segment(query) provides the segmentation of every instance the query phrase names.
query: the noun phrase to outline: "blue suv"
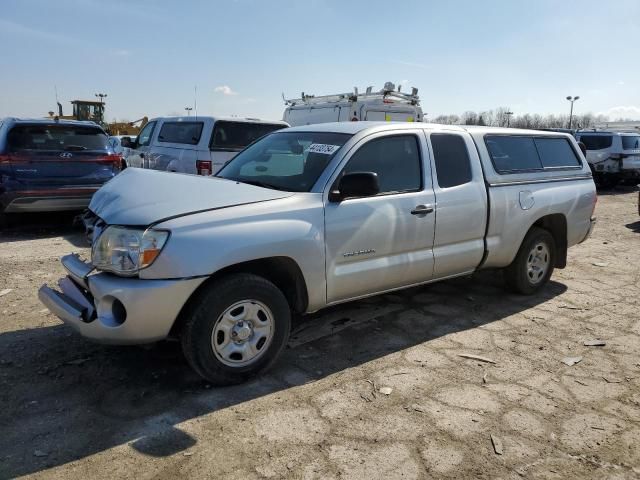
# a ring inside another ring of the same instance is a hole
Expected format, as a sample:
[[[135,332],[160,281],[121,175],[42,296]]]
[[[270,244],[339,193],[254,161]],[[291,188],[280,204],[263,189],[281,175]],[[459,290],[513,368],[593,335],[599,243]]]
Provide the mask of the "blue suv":
[[[98,125],[92,122],[49,119],[36,119],[32,120],[10,118],[0,120],[0,224],[8,213],[81,210],[88,206],[94,192],[106,182],[118,174],[121,168],[121,156],[114,151],[104,130]]]

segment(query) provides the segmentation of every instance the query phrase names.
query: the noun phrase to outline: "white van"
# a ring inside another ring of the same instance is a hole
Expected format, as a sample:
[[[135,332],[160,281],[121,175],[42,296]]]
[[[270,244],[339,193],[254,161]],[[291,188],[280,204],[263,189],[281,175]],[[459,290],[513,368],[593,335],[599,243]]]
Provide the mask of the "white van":
[[[372,87],[367,87],[365,94],[359,94],[356,87],[353,92],[319,96],[307,95],[303,92],[300,98],[284,100],[286,107],[283,116],[283,120],[292,126],[299,126],[322,123],[335,122],[360,121],[423,122],[423,113],[419,103],[418,90],[413,87],[410,94],[401,92],[401,85],[396,88],[393,83],[387,82],[382,90],[373,93]]]
[[[205,175],[213,175],[227,162],[248,145],[264,135],[289,126],[283,121],[265,121],[250,118],[189,116],[187,117],[163,117],[151,119],[142,130],[135,141],[121,140],[121,145],[132,149],[126,159],[126,166],[166,171]]]

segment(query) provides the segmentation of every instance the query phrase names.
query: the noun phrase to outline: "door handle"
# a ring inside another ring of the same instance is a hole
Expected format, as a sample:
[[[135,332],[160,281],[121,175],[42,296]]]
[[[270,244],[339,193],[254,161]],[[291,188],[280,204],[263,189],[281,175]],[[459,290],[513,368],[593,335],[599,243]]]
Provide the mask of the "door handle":
[[[425,215],[433,212],[435,208],[431,205],[417,205],[412,211],[411,209],[411,214],[414,215]]]

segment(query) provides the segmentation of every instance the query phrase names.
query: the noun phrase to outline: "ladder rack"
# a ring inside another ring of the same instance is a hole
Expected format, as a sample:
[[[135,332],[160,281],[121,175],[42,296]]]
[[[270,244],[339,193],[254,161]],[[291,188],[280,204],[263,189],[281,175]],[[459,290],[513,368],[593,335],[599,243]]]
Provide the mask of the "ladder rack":
[[[373,92],[371,86],[367,88],[365,93],[360,94],[356,86],[353,92],[335,94],[319,96],[309,95],[302,92],[301,97],[293,99],[286,99],[283,93],[283,98],[285,105],[293,106],[298,105],[316,105],[326,103],[337,103],[346,100],[354,102],[361,100],[369,100],[378,99],[383,101],[387,99],[397,100],[403,103],[407,103],[413,105],[419,105],[418,89],[413,87],[411,93],[407,93],[401,92],[401,85],[396,89],[394,84],[390,82],[386,82],[384,88],[379,91]]]

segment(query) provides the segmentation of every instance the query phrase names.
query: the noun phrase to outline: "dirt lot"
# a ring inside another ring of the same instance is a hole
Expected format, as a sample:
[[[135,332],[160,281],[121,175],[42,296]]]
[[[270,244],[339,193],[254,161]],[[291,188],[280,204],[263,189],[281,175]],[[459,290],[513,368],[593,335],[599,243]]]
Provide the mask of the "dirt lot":
[[[190,371],[174,343],[145,349],[97,346],[84,341],[43,309],[35,294],[41,283],[54,281],[63,273],[57,257],[72,250],[87,252],[80,230],[50,226],[51,221],[68,223],[70,217],[29,218],[30,226],[14,227],[0,236],[0,478],[28,475],[50,478],[286,478],[326,479],[335,478],[640,478],[640,224],[633,192],[623,190],[600,197],[597,209],[599,222],[591,240],[570,250],[568,269],[555,271],[551,284],[538,296],[522,297],[504,293],[499,273],[489,272],[335,308],[299,322],[285,356],[269,374],[246,385],[221,389],[212,388]],[[485,356],[496,364],[462,358],[463,353]],[[561,363],[563,357],[582,356],[582,361],[570,367]],[[583,346],[585,340],[603,339],[607,346]],[[384,386],[392,389],[389,395],[379,392]]]

